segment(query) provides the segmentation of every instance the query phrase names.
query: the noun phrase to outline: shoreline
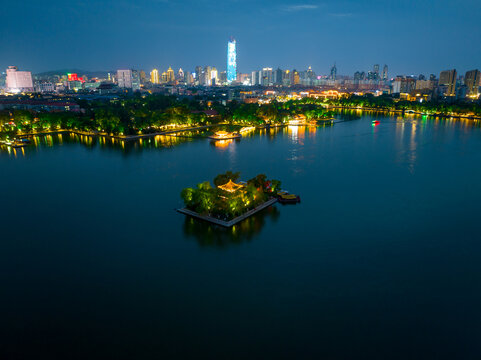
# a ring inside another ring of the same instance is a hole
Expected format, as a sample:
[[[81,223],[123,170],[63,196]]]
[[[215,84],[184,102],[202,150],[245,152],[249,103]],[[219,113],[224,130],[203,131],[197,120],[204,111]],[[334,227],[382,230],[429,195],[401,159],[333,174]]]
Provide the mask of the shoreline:
[[[72,134],[95,137],[103,137],[125,141],[131,141],[158,136],[167,136],[188,131],[207,129],[208,128],[222,126],[237,126],[241,127],[246,126],[246,124],[226,123],[219,123],[217,124],[207,125],[184,128],[163,131],[154,133],[131,135],[115,135],[99,132],[92,132],[68,129],[61,129],[37,132],[22,133],[16,135],[17,138],[21,138],[33,136],[44,136],[58,134]],[[290,126],[309,126],[309,123],[303,123],[301,124],[270,124],[269,126],[257,127],[255,129],[261,129]],[[336,119],[334,118],[326,120],[319,120],[321,125],[323,121],[328,122]],[[216,140],[227,140],[225,139],[213,139]]]
[[[116,135],[100,132],[92,131],[94,132],[68,129],[61,129],[37,132],[22,133],[15,136],[18,138],[23,138],[33,136],[44,136],[57,134],[70,133],[78,135],[96,137],[103,137],[125,141],[132,141],[159,136],[176,136],[173,134],[189,131],[199,130],[221,126],[250,126],[247,124],[242,124],[222,122],[215,124],[189,127],[160,131],[154,133],[130,135]],[[433,118],[445,119],[468,120],[476,121],[481,120],[481,116],[465,115],[449,115],[441,113],[433,114],[428,114],[412,110],[406,110],[379,108],[358,107],[344,106],[333,106],[327,105],[327,109],[336,110],[351,110],[371,112],[378,112],[388,114],[395,114],[410,115],[425,116]],[[296,124],[271,124],[262,126],[254,125],[257,129],[261,129],[290,126],[311,126],[308,122]],[[325,125],[322,123],[333,123],[336,119],[334,116],[333,118],[319,119],[317,125]]]
[[[173,134],[187,131],[198,130],[225,125],[230,125],[226,123],[220,123],[218,124],[207,125],[192,127],[184,128],[159,132],[145,134],[129,135],[113,135],[105,133],[99,132],[92,132],[75,130],[65,129],[59,129],[51,131],[43,132],[27,133],[17,134],[18,139],[19,138],[31,136],[44,136],[56,134],[69,133],[76,134],[76,135],[104,137],[126,141],[130,141],[137,140],[144,138]]]
[[[431,114],[427,114],[422,112],[411,110],[388,109],[384,108],[355,107],[345,106],[331,106],[327,105],[327,109],[349,110],[368,111],[372,111],[388,113],[399,113],[408,115],[408,114],[425,116],[439,118],[451,118],[471,120],[481,120],[481,116],[469,115],[462,115],[458,114],[454,115],[449,115],[441,113]]]

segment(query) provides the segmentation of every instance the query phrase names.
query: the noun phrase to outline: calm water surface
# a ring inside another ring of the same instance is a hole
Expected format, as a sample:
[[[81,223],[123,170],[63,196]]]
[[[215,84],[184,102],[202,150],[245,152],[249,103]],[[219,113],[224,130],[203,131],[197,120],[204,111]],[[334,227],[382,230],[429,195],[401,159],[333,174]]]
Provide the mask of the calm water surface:
[[[481,244],[480,225],[481,201],[481,129],[471,123],[368,115],[358,120],[342,122],[326,128],[291,127],[246,136],[240,141],[215,146],[204,139],[158,138],[128,145],[66,135],[43,138],[22,151],[0,153],[1,225],[0,258],[0,359],[89,359],[166,359],[189,358],[230,359],[304,358],[327,359],[481,359]],[[302,196],[301,205],[276,206],[227,231],[188,219],[172,210],[180,205],[180,189],[211,178],[228,169],[241,172],[245,180],[261,172],[283,181],[283,187]],[[379,127],[370,125],[373,118],[381,120]]]

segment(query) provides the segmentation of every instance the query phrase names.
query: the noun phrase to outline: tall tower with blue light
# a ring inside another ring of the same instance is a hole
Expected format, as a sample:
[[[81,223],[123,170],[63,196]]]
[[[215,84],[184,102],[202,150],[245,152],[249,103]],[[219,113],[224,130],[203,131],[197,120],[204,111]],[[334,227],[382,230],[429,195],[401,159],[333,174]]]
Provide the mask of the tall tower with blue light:
[[[235,82],[237,77],[236,64],[236,40],[232,37],[231,37],[228,43],[227,65],[227,82],[230,83]]]

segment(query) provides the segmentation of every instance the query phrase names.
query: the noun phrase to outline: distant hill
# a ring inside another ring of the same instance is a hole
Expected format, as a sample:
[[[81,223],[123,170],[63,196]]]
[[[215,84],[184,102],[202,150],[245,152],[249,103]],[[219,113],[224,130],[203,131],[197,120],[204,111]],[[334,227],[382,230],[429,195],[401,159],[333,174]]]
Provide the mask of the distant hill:
[[[39,73],[36,73],[35,76],[40,77],[45,77],[57,75],[65,75],[69,73],[75,73],[79,75],[79,76],[86,75],[91,78],[92,77],[105,77],[107,74],[109,72],[113,73],[114,71],[92,71],[77,69],[63,69],[59,70],[55,70],[46,72]]]

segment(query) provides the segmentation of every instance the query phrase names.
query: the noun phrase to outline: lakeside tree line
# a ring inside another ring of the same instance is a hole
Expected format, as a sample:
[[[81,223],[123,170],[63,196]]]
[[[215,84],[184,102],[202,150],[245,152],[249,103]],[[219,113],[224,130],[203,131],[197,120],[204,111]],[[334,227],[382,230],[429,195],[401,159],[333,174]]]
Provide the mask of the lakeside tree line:
[[[23,110],[0,111],[0,125],[3,133],[8,133],[52,130],[59,129],[67,129],[94,132],[103,132],[115,134],[133,134],[155,132],[167,127],[179,125],[206,125],[224,122],[251,125],[263,125],[267,123],[284,123],[290,118],[303,114],[308,119],[321,119],[331,116],[322,104],[307,103],[303,101],[273,102],[266,104],[247,104],[234,101],[224,105],[216,101],[201,101],[186,99],[178,99],[174,96],[154,95],[129,97],[107,101],[94,101],[78,100],[82,112],[38,112]]]
[[[377,97],[370,95],[359,96],[353,95],[334,100],[307,98],[282,102],[274,101],[266,104],[230,102],[225,105],[218,101],[203,101],[185,98],[179,99],[174,96],[156,95],[136,96],[100,101],[77,100],[82,110],[78,113],[70,112],[38,112],[23,110],[0,110],[0,131],[3,135],[24,132],[66,129],[93,132],[104,132],[114,134],[133,134],[155,132],[170,126],[187,125],[206,125],[224,122],[249,125],[282,124],[294,117],[303,116],[307,120],[320,120],[332,117],[326,106],[357,107],[384,110],[411,110],[431,114],[473,114],[481,117],[481,105],[476,103],[455,102],[451,103],[431,101],[422,103],[406,101],[397,101],[390,96],[381,96]]]
[[[455,101],[449,102],[438,100],[425,101],[421,102],[395,99],[390,95],[373,96],[372,93],[360,96],[356,95],[352,95],[335,100],[327,100],[324,104],[349,108],[359,107],[364,108],[384,110],[408,110],[428,114],[448,115],[452,114],[461,115],[465,115],[472,114],[480,118],[481,114],[481,104],[475,102]]]

